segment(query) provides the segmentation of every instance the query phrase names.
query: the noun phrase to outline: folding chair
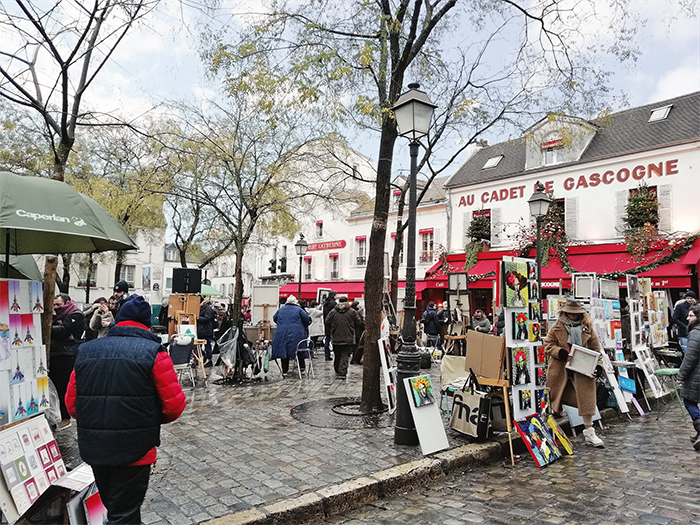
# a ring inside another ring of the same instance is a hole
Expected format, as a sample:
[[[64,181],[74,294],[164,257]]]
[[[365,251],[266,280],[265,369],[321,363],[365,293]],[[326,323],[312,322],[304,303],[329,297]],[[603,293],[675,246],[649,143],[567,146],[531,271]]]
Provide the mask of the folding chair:
[[[173,362],[174,368],[178,376],[178,380],[182,383],[182,373],[185,372],[189,377],[193,389],[195,386],[195,381],[191,366],[190,365],[190,361],[192,354],[193,343],[186,345],[179,345],[172,341],[168,347],[170,356]]]
[[[302,377],[302,372],[299,366],[299,354],[303,352],[307,354],[304,356],[306,364],[306,368],[304,372],[308,377],[310,373],[312,378],[315,378],[312,361],[309,354],[314,350],[314,345],[313,341],[309,338],[303,340],[298,343],[295,355],[296,366],[300,380]]]
[[[683,401],[680,394],[677,382],[677,375],[680,369],[676,368],[663,368],[655,370],[654,375],[658,377],[662,382],[667,379],[666,383],[669,389],[673,391],[676,399],[681,411],[684,421],[688,421],[689,418]],[[656,418],[658,420],[661,416],[665,414],[668,409],[671,405],[669,405],[663,413]]]

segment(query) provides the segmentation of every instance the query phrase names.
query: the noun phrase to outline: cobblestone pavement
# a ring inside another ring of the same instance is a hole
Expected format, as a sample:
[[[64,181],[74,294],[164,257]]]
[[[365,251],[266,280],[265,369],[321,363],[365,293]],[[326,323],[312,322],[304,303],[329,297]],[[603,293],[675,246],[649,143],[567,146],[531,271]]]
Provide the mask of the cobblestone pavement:
[[[472,523],[496,524],[549,523],[614,525],[651,523],[655,524],[700,523],[700,482],[698,478],[700,455],[694,451],[687,437],[692,433],[690,424],[682,420],[680,408],[675,403],[656,421],[663,409],[648,414],[646,418],[636,417],[633,422],[615,420],[599,434],[605,441],[606,449],[593,449],[584,445],[580,436],[575,441],[575,455],[558,461],[542,469],[537,468],[529,455],[523,455],[514,468],[500,464],[457,473],[403,495],[378,501],[349,513],[329,519],[325,523],[349,525],[353,524],[438,523],[445,525]]]
[[[146,525],[161,524],[183,525],[202,521],[259,505],[271,503],[421,458],[419,447],[398,447],[393,445],[393,427],[345,430],[313,427],[291,418],[290,409],[307,401],[360,396],[362,367],[350,365],[347,380],[336,379],[331,363],[318,358],[314,359],[315,379],[282,378],[277,366],[271,362],[271,381],[233,385],[199,385],[193,391],[186,380],[187,408],[179,420],[162,428],[158,459],[142,510],[142,519]],[[79,464],[75,424],[58,433],[57,439],[69,469]],[[434,365],[429,371],[437,387],[439,378],[439,369]],[[450,437],[456,447],[465,443],[460,437]]]

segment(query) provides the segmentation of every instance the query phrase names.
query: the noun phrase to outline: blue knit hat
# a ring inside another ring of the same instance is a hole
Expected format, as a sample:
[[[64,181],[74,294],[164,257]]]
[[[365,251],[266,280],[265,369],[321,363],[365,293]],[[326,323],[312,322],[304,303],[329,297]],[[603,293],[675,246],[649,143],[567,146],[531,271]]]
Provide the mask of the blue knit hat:
[[[115,285],[113,289],[114,292],[121,292],[128,293],[128,285],[127,281],[123,280],[119,280]]]
[[[124,321],[134,321],[149,327],[151,326],[151,306],[141,295],[132,295],[124,302],[120,308],[115,322],[118,323]]]

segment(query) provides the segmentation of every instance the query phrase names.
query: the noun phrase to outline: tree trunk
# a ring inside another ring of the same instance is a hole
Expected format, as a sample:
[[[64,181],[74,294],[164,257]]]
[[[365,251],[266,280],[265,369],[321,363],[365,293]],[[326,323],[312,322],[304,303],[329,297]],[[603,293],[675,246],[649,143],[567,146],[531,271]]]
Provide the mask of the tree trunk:
[[[236,247],[236,257],[234,277],[235,277],[235,286],[232,319],[233,326],[238,327],[240,323],[242,312],[243,285],[242,276],[242,263],[243,249]]]
[[[56,275],[54,278],[56,283],[61,293],[68,294],[70,286],[70,267],[72,259],[72,254],[61,254],[63,268],[62,269],[62,275],[61,280],[58,280]]]
[[[93,257],[93,253],[89,253],[88,258],[87,280],[85,284],[85,303],[88,304],[90,303],[90,284],[92,277]]]
[[[45,266],[43,278],[43,297],[44,311],[42,315],[42,341],[47,350],[47,367],[50,367],[50,362],[51,329],[53,317],[53,301],[55,292],[56,280],[56,273],[58,262],[57,256],[53,255],[47,255],[45,261]]]
[[[179,250],[179,255],[180,263],[182,268],[187,268],[186,254],[186,250]]]
[[[121,270],[125,256],[124,251],[116,251],[116,261],[114,277],[114,285],[120,280]]]
[[[385,240],[387,228],[390,196],[390,183],[394,145],[397,135],[393,120],[385,119],[383,124],[378,158],[377,183],[374,216],[370,238],[370,246],[365,277],[365,295],[366,317],[365,338],[366,342],[364,355],[362,399],[360,408],[361,412],[368,413],[379,409],[383,406],[381,398],[380,379],[380,364],[378,347],[374,344],[380,337],[382,295],[384,270],[380,271],[383,267]]]

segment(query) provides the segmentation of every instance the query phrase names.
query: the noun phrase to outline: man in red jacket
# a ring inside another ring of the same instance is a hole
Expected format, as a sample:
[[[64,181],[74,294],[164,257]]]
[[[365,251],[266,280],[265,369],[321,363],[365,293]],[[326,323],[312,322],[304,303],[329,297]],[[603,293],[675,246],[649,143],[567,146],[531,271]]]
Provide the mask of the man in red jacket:
[[[107,510],[109,525],[141,523],[140,508],[147,490],[151,465],[156,462],[157,447],[160,443],[160,424],[176,420],[184,410],[186,402],[170,357],[160,342],[160,338],[149,331],[151,312],[150,306],[141,296],[133,295],[124,302],[116,318],[116,324],[105,337],[82,344],[79,348],[65,398],[69,413],[77,420],[79,449],[82,459],[91,466],[101,498]]]

